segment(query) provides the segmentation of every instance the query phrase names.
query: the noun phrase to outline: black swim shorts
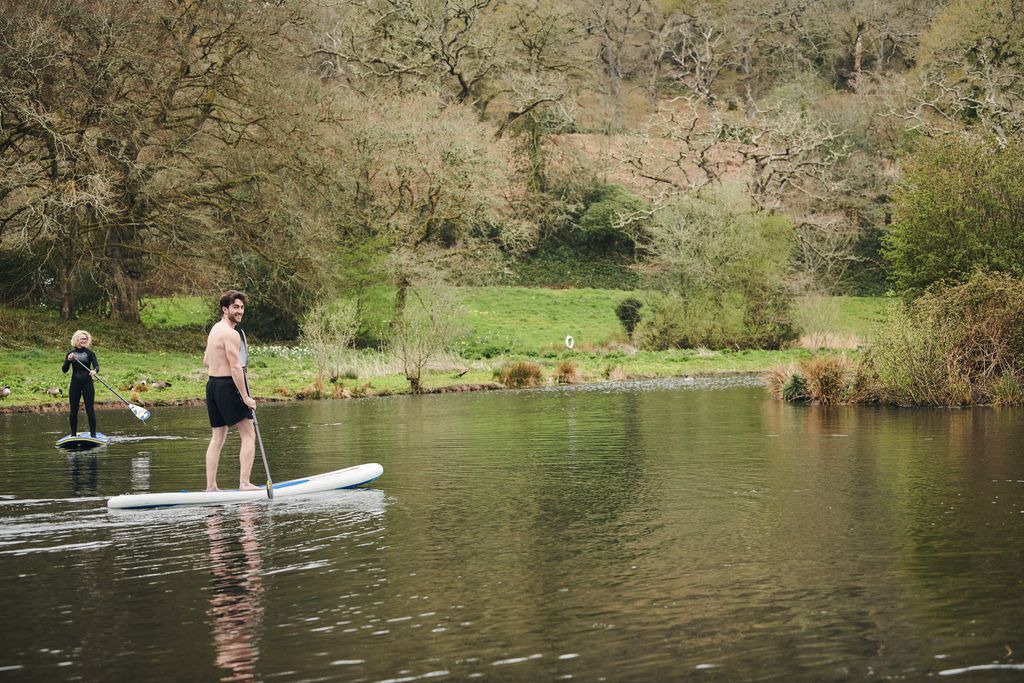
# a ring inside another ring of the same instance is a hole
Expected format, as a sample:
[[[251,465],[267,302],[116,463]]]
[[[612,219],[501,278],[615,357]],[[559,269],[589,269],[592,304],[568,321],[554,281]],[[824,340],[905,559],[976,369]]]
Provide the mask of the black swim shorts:
[[[251,419],[252,414],[249,408],[244,404],[231,376],[210,376],[206,386],[206,400],[211,427],[233,426],[243,419]]]

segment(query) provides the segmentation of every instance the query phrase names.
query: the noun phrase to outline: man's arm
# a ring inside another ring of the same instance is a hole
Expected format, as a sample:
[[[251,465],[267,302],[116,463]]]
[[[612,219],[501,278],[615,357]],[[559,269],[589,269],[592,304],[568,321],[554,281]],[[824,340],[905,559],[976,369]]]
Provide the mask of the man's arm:
[[[255,408],[255,401],[250,397],[246,387],[244,372],[241,364],[240,351],[240,337],[236,334],[230,334],[225,337],[224,342],[225,351],[230,370],[231,375],[237,390],[242,398],[244,404],[250,408]]]

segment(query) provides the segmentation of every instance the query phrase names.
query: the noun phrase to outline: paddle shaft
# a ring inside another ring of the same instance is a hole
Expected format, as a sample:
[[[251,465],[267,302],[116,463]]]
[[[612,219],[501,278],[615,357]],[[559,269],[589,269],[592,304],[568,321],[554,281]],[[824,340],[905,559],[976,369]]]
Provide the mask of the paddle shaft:
[[[257,440],[260,450],[267,481],[266,486],[268,498],[273,500],[273,484],[269,470],[269,466],[264,447],[255,410],[251,410],[251,415]],[[250,394],[247,376],[247,370],[243,367],[243,375],[245,382],[246,391]]]
[[[274,495],[272,478],[269,470],[269,466],[264,447],[255,410],[253,409],[251,413],[255,432],[259,446],[267,480],[266,484],[267,494],[269,499],[273,499]],[[245,387],[247,394],[252,395],[249,387],[246,364],[243,368],[243,378]],[[248,356],[247,350],[248,350],[247,340],[244,331],[239,329],[239,333],[246,348],[246,356]]]
[[[122,396],[107,383],[96,373],[92,376],[96,379],[128,406],[132,406],[133,405]],[[85,369],[91,372],[93,371],[83,363],[76,357],[74,360]]]

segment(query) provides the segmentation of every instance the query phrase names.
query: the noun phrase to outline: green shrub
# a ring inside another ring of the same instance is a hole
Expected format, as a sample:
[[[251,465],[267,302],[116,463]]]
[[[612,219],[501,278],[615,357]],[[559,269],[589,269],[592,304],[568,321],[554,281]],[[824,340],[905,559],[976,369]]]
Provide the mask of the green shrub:
[[[793,295],[786,278],[796,241],[794,227],[788,219],[757,210],[741,188],[730,186],[676,201],[657,214],[650,227],[650,239],[646,247],[650,257],[652,286],[671,294],[652,303],[639,332],[642,345],[651,349],[707,347],[716,348],[734,347],[774,349],[797,337],[792,320]]]
[[[632,252],[634,241],[632,235],[636,233],[646,221],[650,213],[650,209],[644,201],[621,186],[612,184],[597,184],[583,198],[585,208],[578,217],[576,222],[580,235],[579,241],[604,249],[625,248]]]
[[[513,273],[510,279],[515,285],[537,287],[562,287],[630,290],[638,288],[639,276],[630,267],[633,263],[633,258],[623,253],[602,251],[588,245],[572,245],[544,243],[534,252],[522,256],[512,264]]]
[[[1024,405],[1024,387],[1019,378],[1014,375],[1009,373],[1005,373],[1000,376],[993,386],[992,402],[994,405],[1009,406],[1015,406]]]
[[[800,374],[793,372],[782,387],[782,398],[788,402],[796,402],[805,401],[809,399],[806,381]]]
[[[893,310],[868,351],[868,363],[881,400],[900,405],[959,405],[991,402],[1009,389],[1009,377],[1024,377],[1024,281],[1005,274],[976,272],[965,284],[933,288],[919,298]]]
[[[629,338],[632,338],[637,325],[640,320],[640,310],[643,304],[640,300],[632,297],[628,297],[618,304],[615,310],[617,316],[624,328]]]
[[[894,221],[884,239],[884,252],[890,263],[892,281],[897,290],[917,294],[937,281],[964,281],[976,269],[1008,272],[1018,276],[1024,275],[1024,186],[1024,140],[1017,139],[1002,147],[987,140],[966,137],[944,137],[926,143],[906,161],[895,195]]]
[[[684,296],[674,294],[654,299],[635,332],[634,340],[640,347],[651,350],[663,350],[671,348],[709,348],[713,349],[738,348],[778,349],[798,336],[790,319],[791,307],[787,297],[752,300],[742,291],[718,292],[703,291]]]

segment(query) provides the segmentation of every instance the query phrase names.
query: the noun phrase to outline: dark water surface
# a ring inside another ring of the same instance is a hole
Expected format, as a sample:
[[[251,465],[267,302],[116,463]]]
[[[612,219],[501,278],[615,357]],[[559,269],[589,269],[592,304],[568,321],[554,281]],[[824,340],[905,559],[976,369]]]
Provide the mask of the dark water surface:
[[[102,498],[121,493],[201,488],[208,431],[204,408],[163,408],[145,425],[125,411],[99,413],[100,429],[113,437],[110,446],[92,454],[65,454],[51,445],[67,428],[63,415],[0,415],[0,680],[526,681],[807,680],[1024,680],[1024,411],[1007,409],[900,410],[871,407],[795,407],[766,399],[762,388],[734,380],[688,384],[648,383],[553,390],[300,403],[261,408],[260,420],[275,479],[282,480],[376,460],[386,469],[373,488],[247,505],[112,513]],[[222,462],[222,487],[237,477],[237,439],[230,437]]]

